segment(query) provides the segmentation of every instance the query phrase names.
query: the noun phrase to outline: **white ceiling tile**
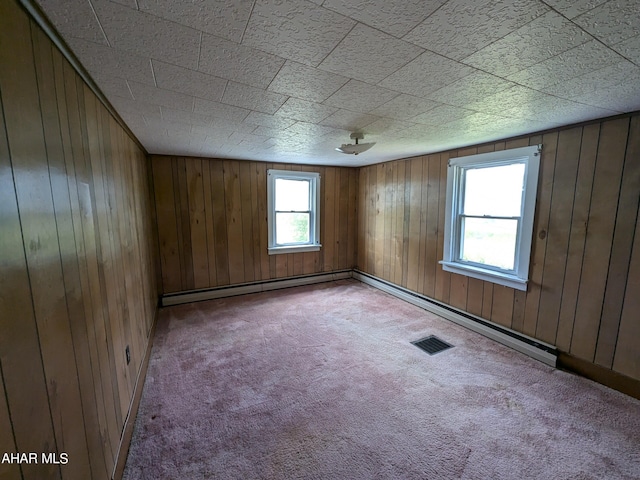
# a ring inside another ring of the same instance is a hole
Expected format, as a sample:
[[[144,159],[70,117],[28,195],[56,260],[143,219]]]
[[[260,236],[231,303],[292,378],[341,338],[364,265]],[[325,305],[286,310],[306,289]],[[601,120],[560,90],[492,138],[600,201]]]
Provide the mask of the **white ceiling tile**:
[[[450,105],[442,105],[422,114],[416,116],[411,119],[412,122],[419,123],[425,125],[440,125],[457,120],[476,113],[475,111]]]
[[[608,111],[622,112],[628,112],[640,110],[640,79],[636,77],[636,81],[617,85],[613,87],[599,89],[595,94],[587,96],[586,98],[576,97],[575,100],[605,109]],[[591,118],[596,118],[612,114],[600,111],[595,113]],[[565,122],[570,121],[565,118]]]
[[[146,121],[148,128],[154,131],[160,131],[164,135],[169,130],[175,133],[180,133],[186,136],[191,133],[191,125],[186,123],[176,122],[168,120],[160,119],[150,119]]]
[[[446,124],[447,129],[451,131],[474,132],[486,132],[498,128],[503,128],[511,122],[511,119],[506,118],[481,112],[477,112]]]
[[[284,63],[284,59],[258,50],[210,35],[204,34],[202,38],[202,46],[198,70],[220,77],[261,88],[265,88],[269,85]]]
[[[358,24],[322,62],[319,66],[320,69],[371,83],[377,83],[398,69],[412,60],[424,51],[421,47],[410,44],[365,25]]]
[[[39,0],[39,5],[46,14],[48,18],[58,31],[66,36],[84,39],[96,43],[108,45],[106,37],[100,27],[99,22],[91,5],[87,0]]]
[[[150,58],[137,55],[133,53],[116,49],[102,44],[98,44],[81,39],[75,38],[70,38],[68,43],[74,53],[89,73],[106,70],[112,72],[115,76],[151,85],[155,85],[151,66]]]
[[[636,2],[625,0],[475,0],[255,0],[114,0],[36,0],[59,27],[64,40],[77,50],[81,62],[149,152],[288,162],[357,166],[501,139],[640,108],[640,73],[639,16]],[[365,141],[377,142],[374,148],[356,158],[334,151],[335,146],[352,141],[348,134],[356,129],[365,132]],[[482,52],[488,65],[478,69],[467,64],[466,55],[478,61]],[[575,27],[577,23],[600,38],[594,40]]]
[[[323,103],[327,105],[343,108],[357,112],[368,112],[397,96],[400,93],[381,87],[372,85],[356,80],[351,80],[335,93],[324,101]]]
[[[477,0],[471,2],[467,0],[450,0],[428,18],[406,35],[403,39],[453,59],[460,60],[527,23],[549,10],[543,3],[537,0]]]
[[[233,82],[229,82],[223,96],[222,102],[227,104],[265,113],[275,113],[285,101],[287,97],[283,95],[266,91],[249,86]]]
[[[115,97],[115,96],[109,99],[109,100],[113,107],[121,114],[124,112],[131,113],[137,113],[141,115],[153,116],[160,117],[161,113],[160,106],[138,101],[132,100],[129,98]]]
[[[287,135],[292,135],[298,139],[317,138],[328,134],[335,133],[335,129],[330,127],[306,122],[296,122],[295,124],[285,129],[284,133]]]
[[[277,137],[277,136],[282,134],[282,129],[278,128],[274,128],[265,126],[257,126],[252,132],[253,134],[265,136],[270,137]]]
[[[318,123],[330,115],[337,110],[337,108],[324,105],[295,98],[289,98],[280,108],[276,113],[276,115],[301,121]]]
[[[133,9],[138,9],[138,7],[137,0],[108,0],[126,6]]]
[[[629,38],[640,34],[640,6],[637,0],[616,0],[607,2],[575,18],[574,21],[579,25],[608,45],[613,45]]]
[[[152,63],[156,81],[158,87],[166,90],[170,90],[186,94],[192,96],[199,96],[210,100],[219,101],[222,97],[227,81],[223,79],[210,75],[154,60],[153,59]]]
[[[549,12],[492,44],[464,59],[464,63],[500,76],[508,76],[576,46],[591,40],[590,36],[571,22],[555,12]]]
[[[437,54],[427,51],[408,64],[398,70],[379,83],[381,86],[411,95],[424,96],[457,80],[473,72],[475,70],[468,66],[449,59]]]
[[[99,20],[105,32],[110,45],[116,48],[188,68],[197,69],[201,33],[196,30],[163,19],[158,17],[103,0],[92,0]]]
[[[292,119],[281,116],[266,114],[253,111],[244,120],[244,122],[252,125],[266,127],[276,130],[282,130],[292,125],[297,122]]]
[[[187,112],[183,110],[178,110],[165,107],[161,107],[162,117],[163,120],[167,121],[200,126],[208,126],[213,122],[214,118],[210,116],[192,112]]]
[[[246,134],[250,134],[257,128],[253,125],[241,123],[232,123],[225,121],[215,120],[208,126],[203,125],[201,126],[195,125],[191,128],[193,130],[211,137],[219,137],[225,139],[233,133],[238,132]]]
[[[624,41],[619,43],[612,47],[614,49],[622,55],[627,59],[631,61],[640,66],[640,35],[632,37]]]
[[[138,101],[150,104],[154,104],[171,108],[188,111],[193,111],[194,97],[180,93],[151,86],[135,82],[128,82],[134,98]]]
[[[540,89],[544,87],[566,81],[592,71],[618,63],[623,59],[616,52],[606,47],[596,40],[592,40],[507,77],[510,81],[535,89]]]
[[[341,108],[321,122],[324,125],[339,129],[351,131],[362,129],[366,127],[380,118],[374,115],[358,113],[342,109]]]
[[[370,26],[400,38],[430,15],[447,0],[361,0],[357,1],[345,0],[325,0],[322,6],[350,17]]]
[[[138,130],[147,128],[144,118],[142,114],[138,112],[124,111],[118,111],[118,113],[122,119],[127,125],[130,129],[134,129]]]
[[[102,71],[96,71],[91,73],[92,78],[100,89],[110,100],[113,96],[128,99],[134,99],[130,90],[130,86],[125,79],[111,75]]]
[[[401,94],[373,110],[369,113],[384,117],[388,117],[399,120],[406,120],[416,116],[440,105],[440,103],[430,100],[405,94]]]
[[[204,32],[210,33],[236,42],[240,42],[253,5],[253,0],[200,0],[186,1],[164,0],[137,0],[140,10]]]
[[[240,123],[249,115],[250,111],[246,109],[235,106],[225,104],[218,102],[214,102],[195,97],[193,113],[198,113],[208,115],[225,120],[231,123]]]
[[[520,85],[517,85],[501,91],[495,94],[480,98],[475,101],[468,104],[468,108],[472,109],[476,111],[496,115],[510,115],[504,112],[510,112],[512,117],[523,116],[522,112],[530,112],[537,102],[543,104],[549,97],[549,95]]]
[[[291,61],[287,61],[270,84],[268,90],[315,102],[321,102],[330,96],[349,80],[348,78]]]
[[[414,123],[384,117],[366,126],[364,130],[366,134],[380,135],[381,134],[392,135],[410,128],[414,126]]]
[[[267,137],[255,135],[248,133],[239,132],[235,131],[227,139],[225,143],[239,145],[243,143],[254,144],[263,144],[267,138]]]
[[[514,86],[513,83],[487,73],[479,71],[474,72],[428,95],[428,97],[446,104],[463,107],[473,102]]]
[[[604,3],[609,0],[544,0],[547,4],[555,9],[560,13],[570,19],[588,11]]]
[[[568,100],[550,96],[546,96],[544,99],[528,105],[522,105],[516,108],[503,111],[505,115],[521,117],[543,122],[550,121],[562,124],[566,123],[567,118],[576,118],[576,121],[587,121],[594,118],[612,115],[618,112],[611,109],[605,109]]]
[[[305,0],[257,0],[253,10],[242,43],[280,56],[289,59],[312,66],[316,66],[329,54],[348,32],[352,29],[356,22],[344,16],[321,7]]]
[[[548,93],[562,98],[571,99],[580,99],[584,104],[589,102],[584,101],[593,95],[594,100],[598,97],[598,93],[620,85],[640,83],[640,68],[632,63],[627,61],[621,61],[621,62],[596,70],[587,73],[583,75],[551,86],[545,87],[543,90]]]

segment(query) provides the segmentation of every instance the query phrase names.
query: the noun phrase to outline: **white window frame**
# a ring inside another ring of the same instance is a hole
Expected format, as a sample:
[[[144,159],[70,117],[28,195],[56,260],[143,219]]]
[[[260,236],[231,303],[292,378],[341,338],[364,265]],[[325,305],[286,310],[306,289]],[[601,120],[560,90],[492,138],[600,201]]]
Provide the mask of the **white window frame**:
[[[301,252],[319,251],[321,247],[320,240],[320,173],[309,172],[268,169],[267,174],[268,229],[268,254],[296,253]],[[309,235],[309,242],[303,243],[276,244],[275,185],[277,179],[300,180],[309,181],[310,185],[309,194],[309,226],[310,230]]]
[[[447,176],[446,207],[443,258],[441,262],[444,270],[525,291],[527,287],[531,249],[540,159],[542,145],[519,148],[449,159]],[[464,196],[464,174],[466,169],[472,168],[508,165],[523,162],[525,166],[523,195],[517,231],[514,270],[508,270],[465,261],[460,258],[461,242],[461,221]]]

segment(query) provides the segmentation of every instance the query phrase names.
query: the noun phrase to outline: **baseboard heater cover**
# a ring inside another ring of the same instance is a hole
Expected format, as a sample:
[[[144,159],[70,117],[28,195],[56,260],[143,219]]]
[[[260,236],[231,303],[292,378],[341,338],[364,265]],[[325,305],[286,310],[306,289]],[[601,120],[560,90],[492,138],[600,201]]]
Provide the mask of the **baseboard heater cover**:
[[[166,294],[161,297],[161,306],[168,306],[194,302],[268,291],[299,286],[328,282],[342,279],[351,278],[353,270],[345,270],[323,273],[314,274],[263,281],[206,289],[188,291]]]
[[[489,321],[458,310],[412,291],[360,271],[354,269],[353,278],[415,305],[494,340],[555,368],[556,367],[557,357],[557,351],[554,346],[550,345]]]

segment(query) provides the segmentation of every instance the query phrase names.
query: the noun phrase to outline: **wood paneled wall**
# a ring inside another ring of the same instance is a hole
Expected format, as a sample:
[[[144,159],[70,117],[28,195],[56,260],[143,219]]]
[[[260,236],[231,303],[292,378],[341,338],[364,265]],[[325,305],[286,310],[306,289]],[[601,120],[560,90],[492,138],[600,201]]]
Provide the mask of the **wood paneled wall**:
[[[579,358],[640,380],[640,234],[638,210],[640,195],[640,115],[636,114],[533,136],[360,168],[358,232],[358,269],[432,298],[549,343]],[[528,291],[524,292],[443,271],[438,261],[442,259],[446,179],[448,158],[537,144],[543,143]]]
[[[135,383],[148,341],[157,303],[152,216],[147,158],[93,94],[45,34],[13,0],[0,2],[0,418],[0,453],[36,452],[38,463],[0,463],[0,478],[49,479],[110,479]],[[47,453],[68,454],[68,464],[43,464],[40,454]],[[131,362],[127,364],[124,348],[130,346]]]
[[[358,176],[356,169],[348,168],[274,164],[261,162],[160,156],[152,156],[152,162],[162,276],[163,293],[176,292],[353,268],[355,263]],[[315,252],[268,255],[267,220],[267,169],[318,171],[321,176],[321,251]]]

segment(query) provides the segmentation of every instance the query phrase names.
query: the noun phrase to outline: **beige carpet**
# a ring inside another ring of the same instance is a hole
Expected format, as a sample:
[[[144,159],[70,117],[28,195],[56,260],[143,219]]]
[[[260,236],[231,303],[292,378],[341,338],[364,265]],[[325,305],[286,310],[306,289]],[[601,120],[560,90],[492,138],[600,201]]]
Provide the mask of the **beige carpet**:
[[[640,401],[587,380],[549,367],[501,345],[361,283],[349,280],[173,307],[162,309],[124,477],[130,479],[640,479]],[[455,346],[432,357],[409,342],[433,334]]]

